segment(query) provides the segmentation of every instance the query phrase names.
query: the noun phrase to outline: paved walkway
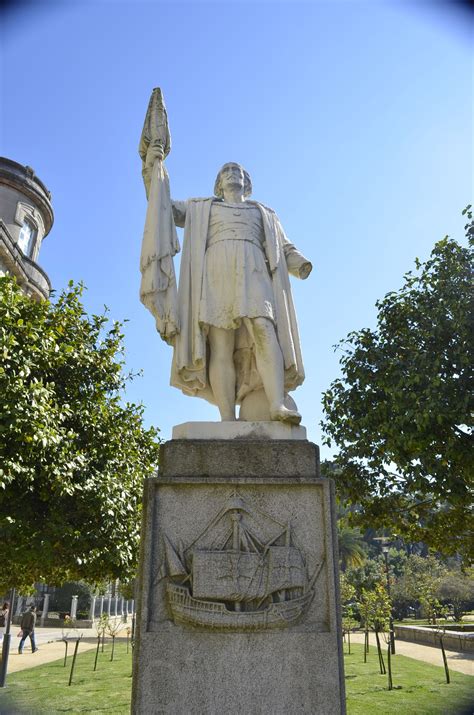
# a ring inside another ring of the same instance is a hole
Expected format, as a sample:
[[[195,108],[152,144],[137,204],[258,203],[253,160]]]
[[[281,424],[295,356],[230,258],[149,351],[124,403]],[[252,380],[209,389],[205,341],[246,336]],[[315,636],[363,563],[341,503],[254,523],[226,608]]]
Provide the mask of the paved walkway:
[[[19,639],[17,635],[19,629],[17,625],[12,631],[11,644],[8,663],[8,672],[11,673],[64,658],[66,644],[62,641],[63,631],[59,629],[37,627],[35,631],[37,651],[32,654],[29,638],[25,642],[23,652],[20,656],[18,650]],[[83,635],[78,648],[78,654],[97,647],[97,631],[93,629],[78,629],[77,633]],[[64,629],[64,635],[69,634],[68,656],[73,654],[75,633],[72,629]],[[123,641],[126,637],[126,630],[129,626],[124,623],[124,627],[119,633],[118,638]],[[111,640],[106,637],[106,641]]]
[[[402,655],[434,665],[443,667],[443,662],[441,649],[426,645],[404,641],[396,640],[395,645],[396,654]],[[474,676],[474,654],[471,653],[451,651],[445,650],[449,669],[455,671]],[[364,644],[364,633],[353,633],[351,636],[351,642]],[[370,645],[376,647],[375,635],[371,633],[369,641]],[[386,649],[384,641],[382,647]]]

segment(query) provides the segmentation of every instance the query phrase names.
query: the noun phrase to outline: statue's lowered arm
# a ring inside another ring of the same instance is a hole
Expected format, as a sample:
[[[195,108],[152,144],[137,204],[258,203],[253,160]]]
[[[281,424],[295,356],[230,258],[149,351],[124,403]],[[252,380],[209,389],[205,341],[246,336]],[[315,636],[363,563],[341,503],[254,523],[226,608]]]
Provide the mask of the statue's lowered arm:
[[[310,275],[313,267],[311,263],[288,239],[278,219],[276,219],[279,228],[281,232],[282,238],[283,249],[288,271],[291,275],[304,280]]]
[[[283,248],[289,273],[298,278],[302,279],[306,279],[312,271],[312,265],[310,261],[292,244],[289,241],[284,244]]]
[[[139,145],[139,153],[143,163],[142,172],[148,199],[148,204],[141,251],[140,268],[142,275],[140,290],[140,298],[142,302],[155,317],[157,330],[167,343],[172,344],[174,337],[179,331],[177,289],[173,260],[173,256],[180,250],[173,215],[168,175],[162,161],[169,153],[171,144],[166,111],[161,90],[157,87],[152,92]]]

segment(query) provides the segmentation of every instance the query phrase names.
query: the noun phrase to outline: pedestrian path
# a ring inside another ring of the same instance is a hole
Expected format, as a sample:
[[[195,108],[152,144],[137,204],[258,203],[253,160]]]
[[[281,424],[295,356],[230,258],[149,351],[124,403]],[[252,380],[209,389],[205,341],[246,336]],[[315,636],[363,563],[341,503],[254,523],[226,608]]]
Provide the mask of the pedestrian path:
[[[32,653],[29,647],[25,646],[22,655],[18,654],[17,648],[12,648],[9,655],[8,666],[8,673],[11,673],[30,668],[64,658],[65,652],[65,644],[61,641],[56,641],[39,645],[39,650],[34,653]],[[78,649],[79,654],[88,650],[92,649],[97,645],[92,642],[86,642],[81,639]],[[69,643],[68,655],[72,655],[75,643]]]
[[[442,653],[440,648],[422,644],[396,640],[395,645],[396,653],[405,656],[431,664],[443,667]],[[474,653],[450,651],[446,650],[446,653],[449,669],[469,675],[474,676]],[[351,642],[363,644],[364,640],[364,633],[351,633]],[[375,635],[371,633],[369,640],[369,645],[376,647]]]

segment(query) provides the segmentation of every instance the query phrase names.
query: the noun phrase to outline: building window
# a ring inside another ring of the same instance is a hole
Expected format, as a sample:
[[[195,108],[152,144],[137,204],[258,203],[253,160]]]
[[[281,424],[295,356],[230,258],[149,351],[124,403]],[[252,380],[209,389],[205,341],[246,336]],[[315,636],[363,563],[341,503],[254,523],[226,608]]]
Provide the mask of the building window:
[[[33,251],[35,234],[36,232],[34,226],[28,220],[24,220],[22,227],[19,234],[18,242],[18,246],[25,256],[31,257]]]

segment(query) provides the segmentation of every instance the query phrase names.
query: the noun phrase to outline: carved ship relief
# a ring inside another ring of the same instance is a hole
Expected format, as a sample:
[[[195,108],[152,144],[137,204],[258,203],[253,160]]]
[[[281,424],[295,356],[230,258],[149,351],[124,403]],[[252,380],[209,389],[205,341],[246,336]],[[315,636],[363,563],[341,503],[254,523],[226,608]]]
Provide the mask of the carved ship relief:
[[[166,590],[168,605],[174,622],[190,626],[233,631],[248,631],[288,627],[298,621],[308,608],[314,596],[316,582],[321,570],[323,561],[316,565],[314,573],[309,577],[303,553],[295,544],[290,524],[284,525],[263,512],[250,508],[239,495],[234,494],[196,540],[187,549],[178,549],[165,535],[166,571]],[[263,539],[261,525],[264,520],[270,527]],[[252,530],[249,523],[260,524],[260,528]]]

